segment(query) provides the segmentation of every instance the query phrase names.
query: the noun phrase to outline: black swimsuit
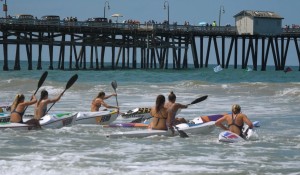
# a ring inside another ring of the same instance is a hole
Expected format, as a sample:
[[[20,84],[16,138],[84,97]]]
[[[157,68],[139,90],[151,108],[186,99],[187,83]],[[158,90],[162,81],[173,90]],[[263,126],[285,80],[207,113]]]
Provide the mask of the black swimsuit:
[[[21,119],[18,123],[23,123],[23,119],[24,111],[22,112],[15,111],[17,110],[15,109],[10,113],[16,113],[20,115]]]
[[[229,126],[228,127],[232,126],[233,125],[239,128],[240,132],[240,136],[243,137],[244,137],[242,132],[243,126],[243,125],[240,126],[235,123],[235,120],[237,116],[236,114],[234,118],[233,113],[232,115],[232,123],[227,125]]]

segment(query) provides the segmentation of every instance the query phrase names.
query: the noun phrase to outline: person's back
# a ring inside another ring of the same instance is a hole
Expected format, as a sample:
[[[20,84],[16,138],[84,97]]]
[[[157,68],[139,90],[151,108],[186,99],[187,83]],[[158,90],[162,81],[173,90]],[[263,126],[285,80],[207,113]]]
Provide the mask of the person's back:
[[[241,136],[242,137],[243,137],[242,133],[242,129],[245,122],[249,127],[249,128],[253,128],[253,125],[246,115],[241,113],[241,109],[239,105],[233,105],[232,108],[232,114],[228,114],[221,118],[216,121],[215,125],[220,127],[225,130],[228,130]],[[226,127],[221,123],[226,122],[227,122],[228,127]]]
[[[164,107],[168,109],[168,114],[171,116],[169,116],[173,125],[175,125],[181,123],[187,123],[187,121],[183,118],[175,118],[176,115],[179,109],[187,108],[189,106],[178,103],[176,103],[176,96],[173,92],[172,90],[168,96],[168,101],[169,102],[165,103]]]
[[[46,116],[47,110],[47,100],[42,100],[40,101],[36,104],[35,109],[34,118],[38,120],[40,120],[40,118],[42,118],[45,114]]]
[[[245,115],[240,113],[238,114],[230,114],[226,115],[226,119],[228,124],[229,131],[230,131],[239,135],[241,135],[242,130],[244,123],[244,119]]]
[[[152,109],[151,107],[150,115],[153,116],[152,122],[151,123],[151,127],[152,129],[163,130],[167,130],[168,128],[166,124],[167,122],[168,115],[167,110],[166,108],[162,108],[157,112],[154,106]]]
[[[171,121],[168,118],[168,113],[167,108],[164,107],[165,101],[165,97],[163,95],[159,95],[156,100],[156,104],[155,106],[151,108],[150,114],[153,118],[151,123],[150,124],[150,128],[160,130],[168,130],[167,122],[168,123]]]
[[[44,91],[41,91],[41,95],[39,100],[36,104],[35,106],[34,119],[39,120],[44,116],[46,115],[47,111],[47,105],[50,103],[54,103],[60,100],[60,99],[63,94],[62,92],[59,96],[55,97],[57,98],[49,99],[48,96],[48,92],[46,90],[42,90]]]
[[[26,107],[35,103],[36,103],[36,99],[35,96],[32,96],[32,100],[30,101],[25,101],[24,102],[25,98],[23,94],[18,94],[15,99],[13,105],[12,104],[11,109],[10,122],[15,123],[23,123],[23,118],[22,120],[25,110]]]

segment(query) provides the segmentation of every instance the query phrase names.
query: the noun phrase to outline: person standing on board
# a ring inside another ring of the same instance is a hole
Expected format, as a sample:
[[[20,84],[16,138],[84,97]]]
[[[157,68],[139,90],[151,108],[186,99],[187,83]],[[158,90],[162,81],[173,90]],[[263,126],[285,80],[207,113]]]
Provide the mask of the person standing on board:
[[[32,105],[36,103],[37,101],[36,97],[33,94],[31,101],[25,101],[25,96],[22,94],[17,94],[12,105],[11,104],[11,109],[10,122],[13,123],[23,123],[23,116],[25,111],[24,111],[26,107]]]
[[[105,94],[102,90],[101,92],[99,92],[96,98],[94,98],[91,104],[91,112],[95,112],[99,111],[99,110],[101,106],[102,105],[107,108],[114,108],[119,109],[119,107],[115,106],[108,105],[108,104],[104,102],[104,100],[109,98],[113,96],[117,96],[117,94],[116,93],[110,94],[112,95],[105,96]]]
[[[228,130],[244,138],[244,136],[242,130],[244,123],[248,125],[251,130],[253,127],[253,125],[246,115],[241,113],[241,108],[238,104],[234,104],[232,107],[232,114],[228,114],[219,119],[215,122],[215,125],[225,130]],[[229,127],[227,127],[222,123],[226,122],[228,126]]]
[[[34,119],[39,120],[41,119],[41,117],[45,116],[47,112],[47,105],[51,103],[54,103],[60,100],[61,96],[63,95],[62,93],[58,96],[56,98],[50,99],[48,97],[48,91],[46,90],[42,90],[41,93],[40,98],[36,104],[35,107]]]
[[[155,106],[152,107],[150,113],[151,117],[152,115],[152,120],[149,126],[149,128],[157,130],[168,130],[168,126],[169,128],[171,125],[171,120],[168,114],[168,110],[165,106],[165,97],[162,95],[158,95],[156,99],[156,101]]]
[[[170,116],[172,126],[174,126],[181,123],[187,123],[187,121],[183,118],[175,118],[176,115],[178,110],[180,109],[184,109],[188,108],[188,105],[184,105],[179,103],[176,103],[176,96],[172,90],[168,96],[168,101],[165,105],[165,106],[168,110],[168,114],[170,115],[169,118]]]

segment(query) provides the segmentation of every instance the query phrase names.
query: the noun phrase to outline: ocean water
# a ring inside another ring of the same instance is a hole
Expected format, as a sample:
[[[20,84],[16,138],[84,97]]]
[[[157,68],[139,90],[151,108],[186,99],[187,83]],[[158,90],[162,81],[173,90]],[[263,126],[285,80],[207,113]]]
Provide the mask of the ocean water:
[[[77,74],[79,78],[76,82],[53,107],[50,112],[71,111],[69,112],[89,111],[91,100],[102,90],[109,94],[114,92],[110,82],[117,80],[118,101],[122,112],[139,107],[146,107],[154,105],[156,96],[160,94],[167,96],[170,91],[174,91],[177,96],[177,101],[186,105],[202,95],[208,95],[208,99],[181,111],[179,116],[192,119],[198,116],[230,112],[231,105],[237,103],[241,105],[243,112],[253,121],[260,121],[262,126],[256,129],[260,140],[234,144],[218,143],[218,135],[221,131],[218,127],[211,134],[201,135],[191,135],[187,138],[173,137],[125,138],[112,139],[104,137],[108,134],[126,130],[136,130],[132,128],[105,128],[95,125],[78,125],[64,128],[22,132],[11,130],[0,130],[0,174],[19,175],[19,174],[48,175],[78,174],[83,175],[114,174],[150,174],[166,174],[260,174],[293,175],[300,174],[300,126],[300,73],[296,67],[292,67],[295,71],[285,73],[281,71],[274,71],[273,67],[268,67],[267,71],[255,71],[247,72],[243,70],[230,68],[217,73],[213,72],[213,66],[208,68],[181,70],[114,70],[96,71],[92,70],[80,71],[70,71],[48,70],[48,76],[41,89],[48,89],[50,98],[57,95],[63,91],[67,82],[72,75]],[[23,93],[27,99],[35,92],[39,78],[45,70],[34,70],[30,71],[23,69],[19,71],[0,71],[0,103],[11,103],[16,93]],[[113,97],[106,100],[108,104],[115,105],[117,100]],[[114,122],[126,122],[131,120],[119,118]],[[33,113],[33,108],[29,107],[26,113]]]

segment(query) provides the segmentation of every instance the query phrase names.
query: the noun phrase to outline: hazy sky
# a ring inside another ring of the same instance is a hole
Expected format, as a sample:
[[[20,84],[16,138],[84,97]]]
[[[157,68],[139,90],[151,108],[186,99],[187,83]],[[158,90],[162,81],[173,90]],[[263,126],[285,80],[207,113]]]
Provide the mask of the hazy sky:
[[[220,6],[224,6],[225,12],[221,18],[221,24],[223,25],[228,23],[234,26],[234,15],[243,10],[249,10],[272,11],[283,17],[283,25],[300,24],[300,9],[300,0],[168,0],[166,4],[164,0],[108,0],[110,8],[110,10],[106,9],[106,17],[110,16],[115,13],[121,13],[124,17],[119,19],[119,21],[129,19],[138,20],[142,22],[150,20],[154,20],[160,22],[167,19],[167,10],[164,9],[164,4],[169,5],[170,19],[171,23],[176,21],[179,24],[183,24],[186,20],[191,24],[197,24],[203,21],[210,23],[215,20],[218,24]],[[62,18],[69,17],[76,17],[80,20],[85,20],[90,17],[103,17],[105,0],[25,0],[6,0],[8,5],[8,14],[12,16],[18,14],[31,14],[39,18],[44,15],[58,15]],[[298,60],[295,58],[292,62],[292,64],[299,65]],[[297,54],[290,51],[288,56]],[[4,16],[5,15],[3,11],[1,11],[0,16]],[[288,58],[288,63],[292,60]],[[294,47],[293,43],[290,47]],[[0,3],[4,3],[4,0],[3,0]]]

